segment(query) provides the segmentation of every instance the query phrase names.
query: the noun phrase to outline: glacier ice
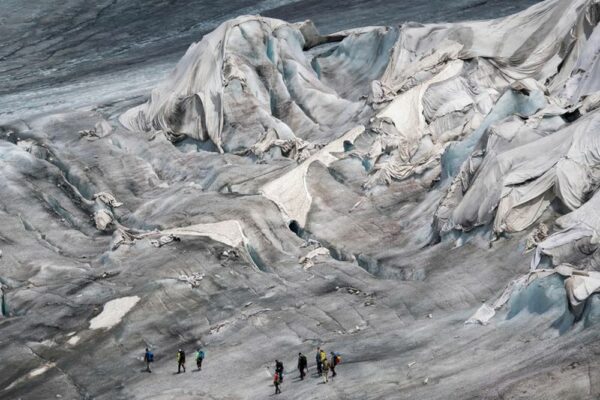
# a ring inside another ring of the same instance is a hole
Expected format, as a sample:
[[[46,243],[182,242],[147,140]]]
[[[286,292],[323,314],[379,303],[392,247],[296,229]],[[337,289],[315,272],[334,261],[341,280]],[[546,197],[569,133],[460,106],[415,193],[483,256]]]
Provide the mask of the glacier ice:
[[[358,28],[322,35],[310,21],[292,23],[252,14],[227,21],[189,47],[172,72],[144,98],[119,99],[90,109],[64,110],[7,122],[0,127],[0,275],[3,311],[0,321],[0,398],[44,398],[49,392],[71,398],[265,398],[269,390],[265,372],[276,357],[291,367],[299,350],[310,354],[319,345],[345,354],[336,385],[320,385],[317,394],[334,398],[583,398],[600,395],[595,362],[598,317],[600,145],[599,1],[593,0],[547,0],[513,15],[489,20]],[[172,355],[181,347],[208,349],[207,367],[202,373],[172,377]],[[288,398],[316,398],[313,386],[289,380],[284,389]],[[152,346],[158,361],[152,374],[138,373],[140,350]],[[236,371],[225,385],[222,371]]]

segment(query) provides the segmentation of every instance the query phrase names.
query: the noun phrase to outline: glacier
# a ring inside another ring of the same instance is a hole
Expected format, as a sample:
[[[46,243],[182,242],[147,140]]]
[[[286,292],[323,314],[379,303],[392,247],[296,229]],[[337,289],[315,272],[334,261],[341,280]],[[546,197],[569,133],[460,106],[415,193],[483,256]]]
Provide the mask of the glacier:
[[[41,89],[34,95],[7,94],[0,104],[14,104],[13,112],[0,114],[0,278],[2,297],[0,324],[0,398],[31,399],[63,398],[102,399],[172,398],[263,399],[270,396],[274,359],[284,360],[287,376],[282,387],[284,398],[589,399],[600,397],[600,374],[598,337],[600,278],[599,238],[600,139],[600,2],[596,0],[548,0],[496,19],[378,25],[320,31],[313,21],[290,22],[262,15],[244,15],[222,21],[189,47],[162,81],[151,68],[123,74],[124,85],[91,80],[88,84]],[[326,385],[314,377],[313,353],[318,346],[343,354],[336,379]],[[190,356],[199,345],[208,352],[203,371],[174,375],[176,350],[184,347]],[[297,381],[295,364],[298,351],[309,355],[309,380]],[[150,346],[156,357],[152,374],[143,373],[143,349]],[[59,106],[41,102],[80,93]]]

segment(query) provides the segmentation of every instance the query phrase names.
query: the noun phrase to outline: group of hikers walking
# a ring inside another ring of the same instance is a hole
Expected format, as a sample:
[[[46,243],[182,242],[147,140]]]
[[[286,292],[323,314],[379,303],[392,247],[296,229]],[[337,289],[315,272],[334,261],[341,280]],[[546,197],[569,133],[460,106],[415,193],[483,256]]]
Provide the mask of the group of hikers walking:
[[[315,358],[317,373],[317,377],[322,377],[324,383],[329,383],[329,374],[331,371],[331,380],[337,375],[335,369],[341,362],[341,357],[338,353],[330,352],[331,357],[328,359],[326,352],[318,346]],[[284,367],[283,362],[275,359],[275,371],[273,381],[275,388],[275,394],[280,394],[284,376]],[[303,354],[298,352],[298,362],[297,367],[300,374],[300,381],[305,379],[308,369],[308,362],[307,357]],[[185,361],[186,363],[186,354],[184,350],[179,347],[176,357],[178,367],[177,374],[186,372]],[[151,365],[154,361],[154,353],[147,348],[145,348],[144,361],[146,365],[146,372],[151,373]],[[205,352],[199,347],[194,355],[196,360],[197,370],[201,371],[202,367],[202,363],[205,357]]]
[[[186,355],[184,350],[180,348],[177,352],[176,359],[177,359],[178,369],[177,374],[181,373],[182,368],[184,373],[186,372],[185,363],[186,359]],[[152,372],[150,367],[154,360],[154,355],[147,347],[145,350],[144,361],[146,365],[146,372]],[[205,357],[205,352],[200,348],[198,348],[194,355],[196,360],[197,370],[201,371],[202,367],[202,363]]]
[[[331,370],[331,380],[337,375],[335,369],[341,362],[341,356],[334,352],[330,353],[331,357],[328,359],[326,352],[318,346],[315,359],[317,370],[317,377],[322,377],[325,384],[329,382],[329,373]],[[282,362],[278,360],[275,360],[275,373],[273,379],[273,383],[275,387],[275,394],[280,394],[284,375],[284,367]],[[300,374],[300,380],[304,380],[306,373],[308,370],[308,362],[306,356],[299,352],[298,357],[298,363],[297,367]]]

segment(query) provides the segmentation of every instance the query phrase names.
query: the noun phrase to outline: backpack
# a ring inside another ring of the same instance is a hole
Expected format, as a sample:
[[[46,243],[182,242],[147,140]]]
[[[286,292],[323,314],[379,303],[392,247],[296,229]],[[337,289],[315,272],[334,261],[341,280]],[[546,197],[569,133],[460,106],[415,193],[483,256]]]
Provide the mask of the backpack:
[[[153,357],[154,357],[153,353],[149,351],[147,354],[147,358],[148,362],[153,362]]]
[[[197,353],[197,360],[203,360],[205,358],[205,354],[204,351],[200,351],[198,352]]]
[[[336,354],[334,358],[334,365],[338,365],[339,364],[342,362],[342,359],[340,355]]]

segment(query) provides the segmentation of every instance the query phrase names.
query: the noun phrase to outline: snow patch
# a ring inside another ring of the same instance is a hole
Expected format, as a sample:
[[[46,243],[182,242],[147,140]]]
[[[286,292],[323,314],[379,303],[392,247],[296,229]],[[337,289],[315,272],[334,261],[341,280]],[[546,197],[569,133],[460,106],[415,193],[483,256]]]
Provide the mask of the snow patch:
[[[81,338],[78,336],[73,336],[67,341],[67,345],[68,344],[72,346],[76,345],[80,340]]]
[[[118,324],[122,319],[137,303],[141,299],[137,296],[130,296],[109,301],[105,304],[102,312],[90,321],[90,329],[95,330],[104,328],[109,329]]]
[[[49,370],[51,368],[55,366],[55,364],[54,363],[50,363],[42,366],[33,370],[28,374],[28,378],[31,378],[42,375],[43,374]]]

